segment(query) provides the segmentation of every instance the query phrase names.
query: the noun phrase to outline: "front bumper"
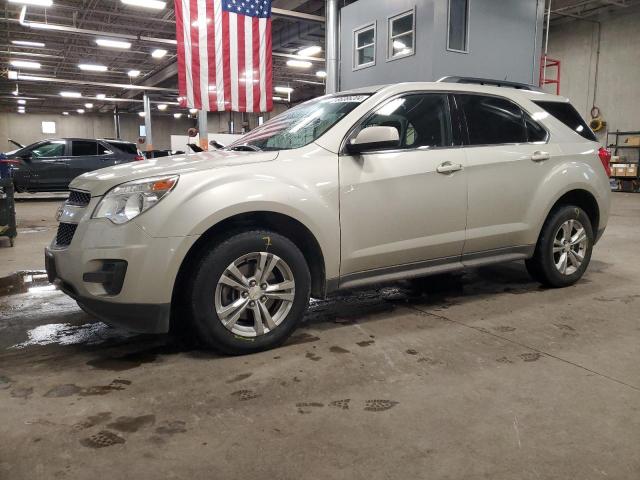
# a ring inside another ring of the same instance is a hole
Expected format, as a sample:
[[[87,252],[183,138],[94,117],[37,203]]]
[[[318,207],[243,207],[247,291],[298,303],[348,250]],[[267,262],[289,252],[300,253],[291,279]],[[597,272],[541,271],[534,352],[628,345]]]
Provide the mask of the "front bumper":
[[[146,333],[163,333],[169,331],[171,304],[175,280],[183,260],[198,236],[156,238],[149,235],[134,222],[114,226],[109,220],[91,219],[86,216],[80,220],[70,244],[62,248],[56,245],[55,239],[45,251],[45,264],[50,280],[64,292],[76,300],[84,310],[109,324],[124,327],[132,331]]]

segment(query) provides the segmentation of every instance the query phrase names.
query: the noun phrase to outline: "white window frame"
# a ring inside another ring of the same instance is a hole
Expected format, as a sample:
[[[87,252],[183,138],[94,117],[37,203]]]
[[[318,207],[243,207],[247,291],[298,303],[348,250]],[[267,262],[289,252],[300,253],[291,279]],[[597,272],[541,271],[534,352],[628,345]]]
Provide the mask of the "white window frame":
[[[370,67],[375,65],[377,52],[376,44],[377,40],[377,26],[376,22],[372,22],[359,27],[353,30],[353,71],[354,71]],[[366,63],[358,64],[358,52],[373,45],[373,61]],[[373,42],[358,48],[358,36],[363,33],[368,31],[373,29]]]
[[[387,61],[393,61],[415,55],[416,45],[416,10],[415,6],[413,8],[395,15],[388,17],[387,22]],[[393,41],[397,38],[407,35],[408,33],[412,33],[412,43],[410,47],[411,51],[407,53],[393,55]],[[393,37],[393,22],[405,17],[412,14],[412,25],[411,30],[407,31]]]
[[[57,132],[57,126],[55,121],[42,121],[41,124],[41,133],[44,134],[56,134]],[[52,130],[45,128],[45,123],[49,128],[52,124],[53,128]]]
[[[450,20],[451,2],[453,0],[447,0],[447,28],[446,33],[447,37],[446,40],[447,50],[452,52],[470,54],[469,44],[470,46],[470,16],[471,0],[467,0],[466,23],[465,48],[464,50],[457,49],[451,48],[449,43],[450,39],[450,35],[451,19]]]

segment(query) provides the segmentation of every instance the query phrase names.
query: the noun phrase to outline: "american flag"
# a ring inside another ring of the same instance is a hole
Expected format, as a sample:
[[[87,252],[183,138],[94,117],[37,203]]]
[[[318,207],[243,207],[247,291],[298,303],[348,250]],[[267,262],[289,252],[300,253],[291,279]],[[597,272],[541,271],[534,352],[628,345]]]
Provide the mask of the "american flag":
[[[207,111],[263,112],[272,110],[272,55],[271,32],[271,0],[175,0],[176,34],[178,45],[178,65],[180,102],[183,107],[195,108]]]

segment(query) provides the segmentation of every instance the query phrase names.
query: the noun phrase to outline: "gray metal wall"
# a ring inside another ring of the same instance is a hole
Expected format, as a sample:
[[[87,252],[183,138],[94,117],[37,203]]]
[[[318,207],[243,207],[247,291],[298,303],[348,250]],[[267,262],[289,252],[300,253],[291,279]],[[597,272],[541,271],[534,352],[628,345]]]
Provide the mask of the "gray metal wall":
[[[459,75],[504,79],[533,84],[538,81],[544,7],[544,0],[471,0],[469,19],[469,54],[447,51],[447,32],[448,0],[360,0],[341,9],[340,46],[340,90],[358,87],[406,81],[432,81],[447,75]],[[387,61],[387,18],[416,6],[416,55],[392,61]],[[376,43],[376,63],[373,67],[353,71],[353,30],[374,20],[377,22]]]

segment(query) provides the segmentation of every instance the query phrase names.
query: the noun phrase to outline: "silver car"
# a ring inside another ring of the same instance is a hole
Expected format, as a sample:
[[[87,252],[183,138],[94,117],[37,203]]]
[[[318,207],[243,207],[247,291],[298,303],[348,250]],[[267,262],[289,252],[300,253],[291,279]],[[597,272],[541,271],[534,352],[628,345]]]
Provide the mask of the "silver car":
[[[533,90],[457,83],[402,83],[356,90],[318,98],[286,111],[225,149],[125,164],[81,175],[72,182],[70,197],[59,213],[60,228],[45,255],[49,276],[87,311],[109,323],[144,332],[167,332],[171,326],[189,325],[205,345],[233,354],[262,351],[282,343],[301,321],[310,297],[323,297],[336,290],[522,259],[533,277],[548,286],[563,287],[578,282],[588,266],[593,247],[605,229],[609,213],[608,155],[567,99]]]

